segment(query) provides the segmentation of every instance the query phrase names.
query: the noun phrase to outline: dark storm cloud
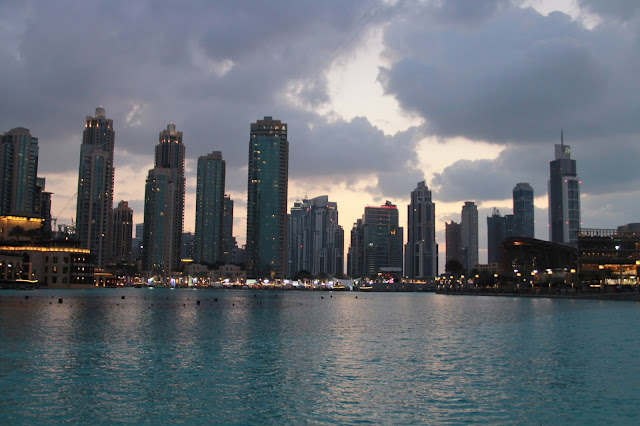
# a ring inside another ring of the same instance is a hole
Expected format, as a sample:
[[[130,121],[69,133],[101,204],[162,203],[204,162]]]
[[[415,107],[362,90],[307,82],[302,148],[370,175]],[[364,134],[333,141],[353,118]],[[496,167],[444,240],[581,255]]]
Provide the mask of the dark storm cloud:
[[[633,41],[635,34],[613,25],[604,24],[591,31],[558,11],[545,17],[532,9],[511,7],[496,9],[495,13],[472,26],[443,25],[430,15],[417,15],[388,26],[385,35],[386,48],[394,61],[390,67],[381,69],[379,78],[388,93],[395,95],[405,109],[421,114],[428,123],[433,133],[442,136],[463,136],[470,139],[502,143],[542,142],[562,127],[572,127],[578,135],[620,133],[629,134],[640,130],[640,121],[635,119],[640,112],[640,98],[628,95],[640,89],[636,70],[628,68],[629,61],[635,54]]]

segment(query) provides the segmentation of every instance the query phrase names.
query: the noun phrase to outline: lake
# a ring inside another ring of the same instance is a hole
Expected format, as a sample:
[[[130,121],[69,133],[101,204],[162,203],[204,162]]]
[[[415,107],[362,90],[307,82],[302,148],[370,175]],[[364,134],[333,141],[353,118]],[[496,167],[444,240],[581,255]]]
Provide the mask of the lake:
[[[142,422],[227,423],[394,423],[638,423],[640,419],[640,332],[640,303],[559,299],[436,295],[432,293],[387,293],[163,289],[128,289],[0,291],[0,418],[3,423],[79,422],[84,423]]]

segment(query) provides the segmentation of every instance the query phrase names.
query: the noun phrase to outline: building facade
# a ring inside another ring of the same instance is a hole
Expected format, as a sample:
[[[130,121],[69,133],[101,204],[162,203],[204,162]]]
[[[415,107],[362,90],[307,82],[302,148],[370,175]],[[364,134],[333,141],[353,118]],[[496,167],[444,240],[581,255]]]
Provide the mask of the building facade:
[[[416,189],[411,192],[411,200],[408,206],[408,221],[407,229],[408,239],[405,249],[405,275],[409,278],[422,280],[434,277],[438,275],[438,253],[435,235],[435,204],[432,200],[432,193],[428,188],[424,181],[418,183]]]
[[[235,251],[237,244],[233,234],[234,203],[234,202],[229,195],[225,195],[224,198],[223,225],[222,238],[222,261],[226,264],[236,264]]]
[[[149,171],[146,183],[145,192],[143,249],[143,270],[150,273],[168,275],[179,268],[182,245],[182,238],[184,207],[185,181],[184,173],[185,161],[185,148],[182,141],[182,132],[178,132],[174,124],[170,123],[159,135],[159,142],[155,148],[155,168]]]
[[[2,180],[0,184],[0,215],[6,215],[32,217],[37,215],[37,206],[36,202],[38,157],[39,153],[38,138],[31,136],[29,129],[19,127],[11,130],[2,136],[0,147],[0,176]]]
[[[311,199],[305,199],[294,204],[288,217],[287,226],[288,239],[287,248],[287,276],[292,277],[298,272],[304,270],[310,272],[314,275],[323,274],[330,276],[341,276],[344,268],[344,230],[338,223],[338,214],[337,203],[328,201],[328,196],[324,195]]]
[[[371,278],[375,277],[384,269],[393,269],[402,272],[403,266],[403,228],[399,227],[398,208],[388,201],[382,206],[367,206],[362,219],[357,221],[353,228],[351,237],[352,245],[349,250],[349,262],[350,274],[364,276]]]
[[[463,264],[467,272],[471,271],[478,262],[478,253],[479,249],[478,236],[478,212],[477,207],[474,202],[468,201],[462,206],[461,221],[461,242],[463,253]]]
[[[501,216],[498,209],[494,208],[492,215],[487,217],[487,233],[488,263],[499,263],[501,252],[500,243],[506,238],[514,236],[521,236],[515,232],[517,225],[514,215],[509,215]]]
[[[128,205],[128,201],[120,201],[117,207],[113,209],[112,216],[112,237],[113,244],[112,253],[112,262],[119,263],[123,262],[127,263],[132,260],[132,244],[133,222],[133,211]]]
[[[513,189],[513,219],[514,223],[513,232],[513,236],[534,237],[535,235],[534,204],[534,192],[532,187],[527,183],[518,183]]]
[[[252,278],[284,278],[286,270],[287,211],[288,171],[289,145],[287,137],[287,124],[266,115],[263,120],[258,120],[250,125],[250,132],[248,168],[247,221],[246,251],[247,263],[247,277]]]
[[[453,221],[449,223],[445,223],[446,254],[446,262],[454,260],[459,262],[464,268],[464,263],[462,245],[461,229],[461,225]]]
[[[548,183],[550,239],[553,242],[573,245],[577,245],[578,233],[580,226],[580,183],[577,173],[576,160],[570,159],[570,146],[563,143],[563,135],[561,131],[561,144],[555,144],[555,160],[550,162],[550,179]]]
[[[94,256],[96,267],[103,268],[110,259],[112,246],[110,219],[113,202],[114,170],[113,162],[114,152],[115,133],[112,120],[105,117],[105,111],[101,106],[95,109],[95,115],[86,117],[80,154],[77,198],[76,227],[77,237],[82,247],[89,249]]]
[[[199,157],[197,165],[196,206],[195,231],[195,262],[212,265],[225,262],[224,255],[223,239],[225,183],[226,164],[220,151],[215,151],[207,155]]]

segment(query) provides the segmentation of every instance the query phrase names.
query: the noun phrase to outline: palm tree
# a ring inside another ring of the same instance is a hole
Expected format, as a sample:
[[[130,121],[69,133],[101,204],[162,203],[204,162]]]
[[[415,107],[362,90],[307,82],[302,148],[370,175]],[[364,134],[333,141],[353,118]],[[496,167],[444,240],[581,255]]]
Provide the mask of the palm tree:
[[[41,229],[39,228],[34,228],[24,231],[24,235],[29,237],[31,241],[31,246],[35,246],[35,240],[40,238],[41,236]]]

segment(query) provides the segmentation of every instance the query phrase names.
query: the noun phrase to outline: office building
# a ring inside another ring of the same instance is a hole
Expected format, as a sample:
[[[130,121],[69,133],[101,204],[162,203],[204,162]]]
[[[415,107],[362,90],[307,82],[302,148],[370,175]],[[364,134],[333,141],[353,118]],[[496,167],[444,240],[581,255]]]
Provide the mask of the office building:
[[[478,253],[479,249],[478,240],[478,212],[477,207],[474,202],[468,201],[462,206],[461,221],[461,242],[463,253],[463,265],[468,273],[470,272],[478,262]]]
[[[222,247],[222,262],[226,264],[235,264],[235,249],[237,244],[233,234],[234,201],[229,197],[231,196],[225,194],[223,204],[224,204],[223,213]]]
[[[46,182],[45,178],[38,177],[36,180],[35,214],[35,215],[43,219],[41,230],[41,237],[42,241],[50,241],[52,237],[51,197],[53,193],[45,191],[45,186]]]
[[[458,261],[464,268],[464,262],[462,246],[461,228],[460,224],[453,221],[449,223],[445,223],[446,254],[446,262],[453,260]]]
[[[570,146],[563,143],[563,132],[561,132],[561,144],[555,144],[555,160],[550,162],[550,179],[548,185],[550,238],[551,242],[576,245],[580,226],[580,183],[577,173],[576,160],[572,160],[570,156]]]
[[[535,235],[534,222],[534,192],[532,187],[527,183],[518,183],[513,189],[513,236],[534,237]]]
[[[408,223],[407,227],[408,239],[405,250],[405,274],[408,278],[424,280],[438,275],[438,261],[437,246],[435,238],[435,204],[432,200],[432,195],[425,182],[423,181],[418,183],[416,189],[411,192],[411,200],[408,206]]]
[[[3,180],[0,184],[0,216],[9,215],[15,216],[30,217],[36,216],[36,203],[38,156],[39,152],[38,139],[30,134],[29,129],[19,127],[6,132],[2,137],[0,147],[0,176]]]
[[[185,160],[185,148],[183,144],[183,133],[177,131],[175,124],[171,123],[159,134],[159,141],[155,148],[155,167],[149,171],[146,183],[145,192],[143,249],[143,270],[155,274],[168,275],[179,268],[182,245],[182,239],[184,208],[185,180],[184,174]]]
[[[128,201],[120,201],[117,207],[113,209],[112,216],[112,236],[113,234],[112,262],[117,263],[127,263],[131,261],[132,257],[132,243],[133,221],[133,211],[128,205]]]
[[[196,207],[195,228],[195,263],[212,265],[218,263],[224,263],[223,256],[224,252],[223,239],[225,176],[226,164],[220,151],[215,151],[207,155],[199,157],[197,164]]]
[[[304,270],[314,275],[325,274],[329,276],[339,276],[343,274],[344,254],[344,230],[338,223],[338,214],[337,203],[328,201],[328,196],[324,195],[310,199],[304,199],[300,202],[296,202],[288,215],[287,276],[292,277],[298,272]]]
[[[500,243],[506,238],[514,236],[521,236],[515,232],[517,225],[514,215],[509,215],[501,216],[500,211],[494,207],[492,215],[487,217],[488,263],[500,263]]]
[[[402,273],[403,267],[403,228],[398,225],[398,208],[387,200],[383,206],[366,206],[363,218],[354,224],[351,237],[352,245],[349,250],[349,258],[350,274],[365,277],[374,278],[383,270],[392,269]]]
[[[76,227],[77,237],[82,247],[89,249],[95,260],[96,267],[103,268],[111,256],[112,245],[110,216],[113,202],[114,168],[113,163],[115,134],[112,120],[105,117],[105,111],[101,106],[95,109],[95,115],[86,117],[80,154],[76,214]]]
[[[287,210],[288,171],[289,143],[287,137],[287,124],[266,115],[263,120],[258,120],[250,125],[250,133],[248,167],[247,221],[246,240],[247,276],[251,278],[283,278],[286,272]]]

